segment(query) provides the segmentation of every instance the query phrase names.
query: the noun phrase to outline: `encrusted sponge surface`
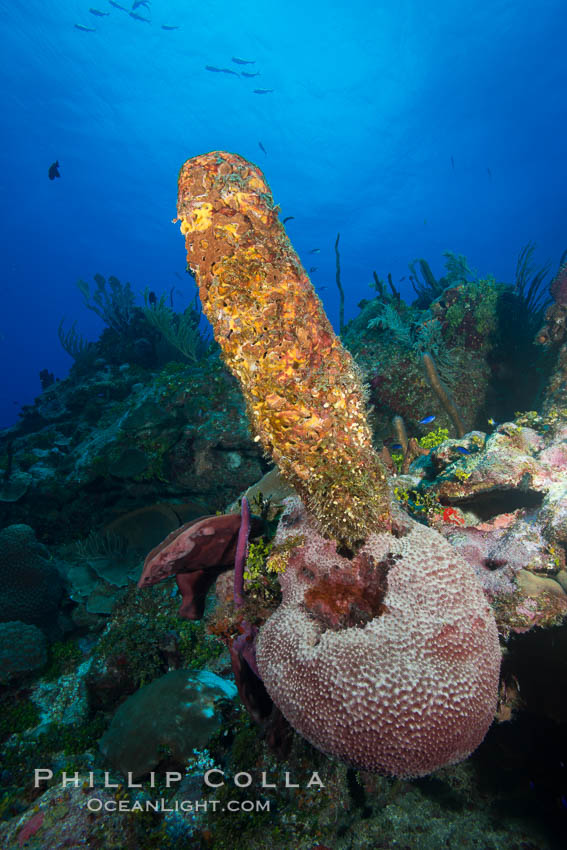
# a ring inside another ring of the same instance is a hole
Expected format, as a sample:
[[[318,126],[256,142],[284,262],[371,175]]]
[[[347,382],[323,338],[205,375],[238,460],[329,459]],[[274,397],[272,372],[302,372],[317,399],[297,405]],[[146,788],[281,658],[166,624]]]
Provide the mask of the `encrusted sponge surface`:
[[[494,617],[471,568],[438,533],[408,519],[406,533],[397,538],[387,533],[371,535],[351,563],[337,555],[335,544],[323,538],[316,523],[306,515],[298,499],[290,499],[275,542],[280,545],[293,536],[305,542],[290,551],[286,570],[281,579],[283,604],[261,629],[257,647],[257,663],[268,692],[293,727],[319,749],[358,768],[406,777],[426,775],[439,767],[465,759],[482,741],[495,713],[501,655]],[[389,563],[382,613],[360,626],[328,628],[306,600],[321,581],[337,581],[347,571],[353,572],[365,560],[375,565]]]
[[[278,219],[278,210],[261,170],[239,156],[224,152],[214,152],[187,160],[179,175],[178,215],[185,238],[188,265],[196,277],[205,314],[211,323],[227,364],[240,381],[256,437],[331,536],[354,549],[372,529],[388,527],[390,519],[385,470],[372,447],[361,380],[353,360],[334,333],[316,293]]]

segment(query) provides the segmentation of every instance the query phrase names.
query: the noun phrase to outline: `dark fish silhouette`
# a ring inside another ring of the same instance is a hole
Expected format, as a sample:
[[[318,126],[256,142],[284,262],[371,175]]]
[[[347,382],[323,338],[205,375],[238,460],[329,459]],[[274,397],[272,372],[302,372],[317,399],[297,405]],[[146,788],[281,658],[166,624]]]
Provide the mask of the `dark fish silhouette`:
[[[455,165],[454,158],[453,156],[450,157],[451,161],[452,168],[453,170],[455,169]]]
[[[317,272],[318,268],[318,267],[313,266],[309,268],[309,273],[312,273]]]
[[[320,250],[319,248],[316,248],[312,249],[307,253],[312,254],[316,254],[320,252]]]
[[[265,155],[267,155],[267,152],[263,145],[261,141],[259,141],[258,144],[260,148]]]
[[[81,31],[86,32],[96,32],[96,29],[87,27],[79,24],[74,24],[74,27]]]
[[[486,170],[490,180],[492,180],[492,178],[491,169],[487,167],[487,169]]]
[[[114,0],[108,0],[109,4],[115,8],[124,11],[128,13],[129,10]]]
[[[150,0],[134,0],[132,7],[132,11],[141,6],[145,6],[149,11],[150,5]]]
[[[179,26],[175,26],[161,25],[161,28],[164,30],[169,31],[176,30],[180,28]]]
[[[150,290],[148,298],[148,302],[151,308],[155,309],[157,304],[157,297],[155,292]]]
[[[296,217],[292,216],[288,216],[283,219],[282,223],[284,223],[284,224],[290,220],[292,220]]]
[[[149,23],[151,24],[150,20],[136,13],[137,12],[130,11],[128,13],[130,17],[136,20]]]
[[[326,286],[318,286],[317,289],[319,291],[327,290],[329,288]]]
[[[232,60],[233,62],[240,65],[244,65],[255,64],[255,60],[247,60],[237,57],[232,56]]]
[[[59,162],[58,160],[51,164],[48,170],[48,176],[50,180],[54,180],[56,178],[60,178],[59,167]]]
[[[253,90],[253,93],[260,94],[264,94],[271,93],[275,90],[269,89],[257,89]]]
[[[403,448],[401,444],[399,443],[395,443],[391,445],[391,449],[396,452],[401,451]]]
[[[249,72],[242,71],[241,74],[244,77],[250,78],[255,77],[260,75],[260,72],[251,73]]]
[[[89,8],[89,12],[93,15],[97,17],[103,17],[111,15],[109,14],[111,13],[105,12],[103,12],[97,9],[93,8]]]
[[[239,76],[239,74],[231,69],[219,68],[214,66],[206,65],[205,70],[212,72],[229,74]]]

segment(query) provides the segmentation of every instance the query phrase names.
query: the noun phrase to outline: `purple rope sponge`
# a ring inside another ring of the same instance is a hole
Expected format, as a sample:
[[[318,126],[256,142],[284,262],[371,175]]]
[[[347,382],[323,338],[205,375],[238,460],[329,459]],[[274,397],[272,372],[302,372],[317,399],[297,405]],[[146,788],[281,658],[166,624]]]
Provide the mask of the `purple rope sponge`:
[[[250,532],[251,523],[250,510],[247,499],[243,496],[241,504],[241,523],[238,535],[235,557],[234,588],[234,602],[237,607],[244,605],[244,568],[246,560],[248,548],[248,540]]]

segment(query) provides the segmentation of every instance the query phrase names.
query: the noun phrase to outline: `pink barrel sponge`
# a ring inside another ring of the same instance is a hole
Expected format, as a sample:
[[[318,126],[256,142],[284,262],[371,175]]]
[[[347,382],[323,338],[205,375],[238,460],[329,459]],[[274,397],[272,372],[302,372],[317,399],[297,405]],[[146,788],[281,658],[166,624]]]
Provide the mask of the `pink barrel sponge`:
[[[494,617],[472,569],[438,533],[405,517],[397,534],[373,533],[351,561],[337,554],[335,542],[324,538],[316,521],[306,513],[299,498],[288,499],[276,538],[276,545],[304,541],[291,549],[285,572],[281,575],[282,605],[261,628],[257,644],[257,665],[268,692],[291,725],[317,748],[357,768],[404,777],[421,776],[465,758],[481,743],[495,715],[501,656]]]

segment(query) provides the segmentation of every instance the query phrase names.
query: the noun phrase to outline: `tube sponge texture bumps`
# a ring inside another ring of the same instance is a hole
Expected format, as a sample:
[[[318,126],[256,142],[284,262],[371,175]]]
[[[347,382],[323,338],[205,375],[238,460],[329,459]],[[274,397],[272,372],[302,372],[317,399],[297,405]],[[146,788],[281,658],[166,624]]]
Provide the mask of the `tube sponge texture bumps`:
[[[335,543],[323,538],[315,521],[307,515],[297,497],[288,500],[275,541],[281,552],[298,540],[303,542],[289,549],[286,569],[281,578],[283,603],[260,630],[257,646],[257,665],[268,692],[292,726],[317,748],[357,768],[404,777],[421,776],[466,758],[483,740],[495,713],[501,659],[495,619],[472,569],[439,534],[407,518],[404,532],[398,538],[386,533],[371,534],[351,562],[337,554]]]
[[[210,321],[228,367],[239,379],[248,407],[249,418],[257,438],[330,535],[349,548],[355,549],[371,529],[388,527],[390,519],[386,473],[372,446],[362,385],[353,360],[334,333],[321,304],[283,228],[269,188],[260,169],[238,156],[224,152],[214,152],[187,160],[179,174],[178,216],[185,239],[188,265],[196,277],[205,314]]]

